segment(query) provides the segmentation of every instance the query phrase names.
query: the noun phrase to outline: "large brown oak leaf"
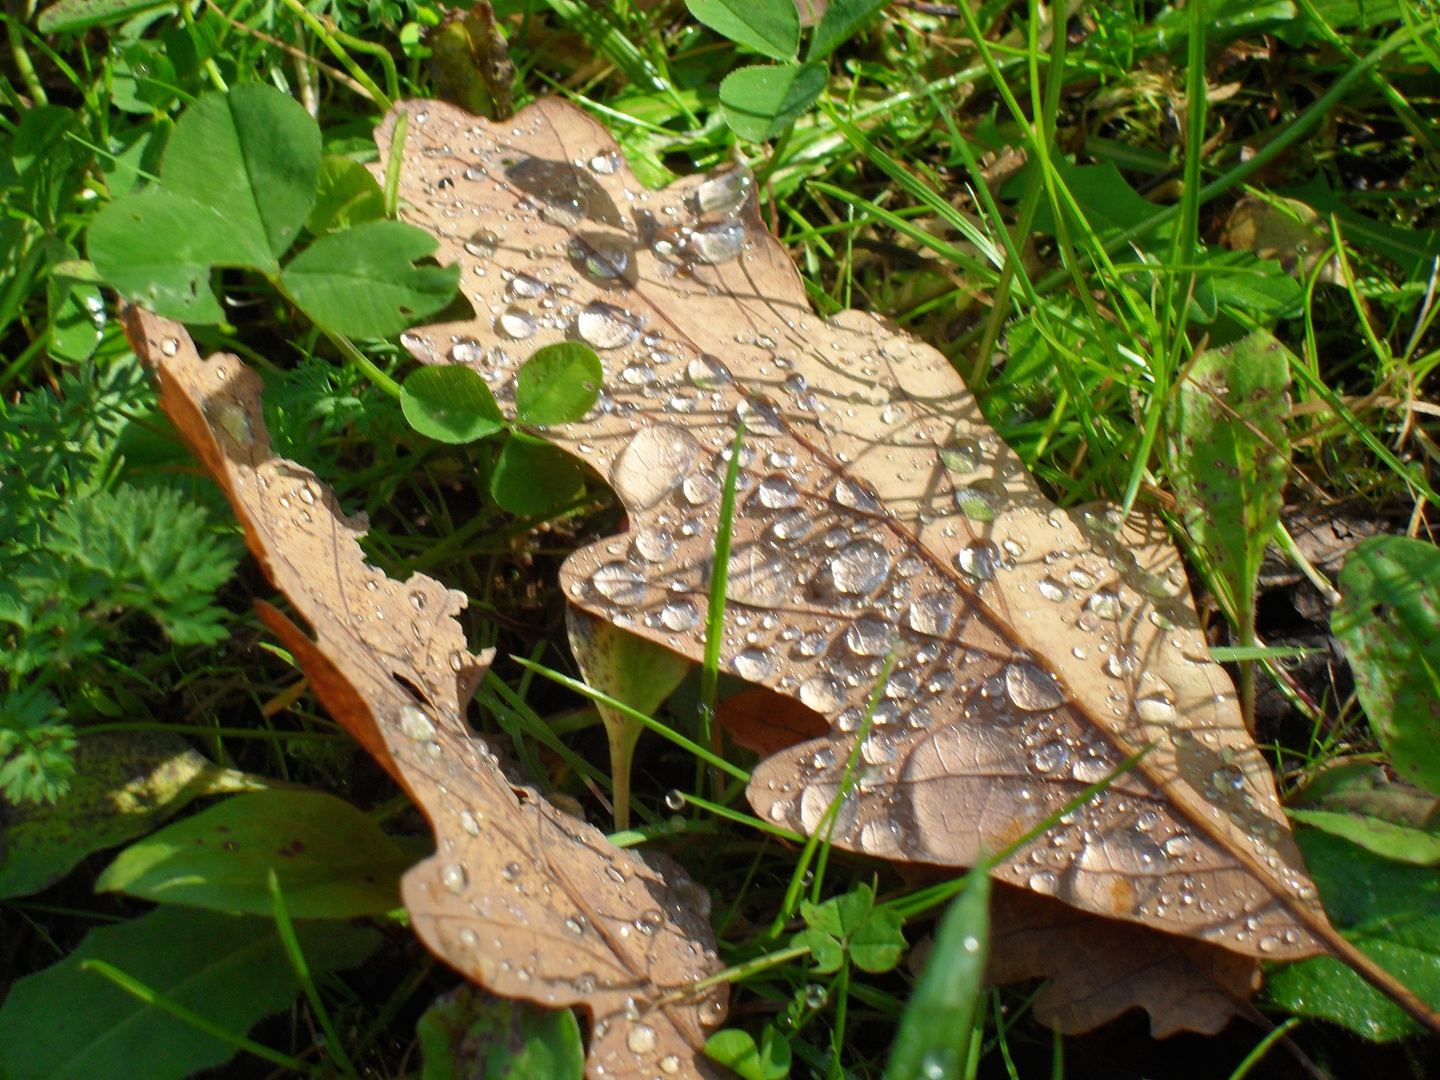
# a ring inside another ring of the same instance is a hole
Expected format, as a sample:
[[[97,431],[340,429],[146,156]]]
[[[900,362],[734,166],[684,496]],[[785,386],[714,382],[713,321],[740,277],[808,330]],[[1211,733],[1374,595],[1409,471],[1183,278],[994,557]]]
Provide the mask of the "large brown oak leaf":
[[[757,769],[747,794],[760,816],[801,831],[813,830],[835,793],[885,655],[897,644],[900,655],[861,753],[863,774],[842,808],[832,839],[840,847],[896,860],[963,866],[1009,842],[1143,750],[1141,761],[1082,809],[992,871],[998,879],[1088,911],[1276,961],[1333,951],[1430,1022],[1427,1009],[1330,927],[1280,808],[1270,770],[1243,725],[1232,683],[1207,652],[1178,555],[1158,518],[1139,511],[1123,523],[1112,508],[1058,509],[991,428],[943,355],[874,316],[850,310],[823,321],[810,310],[799,273],[760,220],[754,182],[740,168],[646,192],[603,127],[571,104],[545,98],[498,125],[438,102],[402,102],[409,121],[400,179],[401,217],[437,235],[441,262],[457,261],[477,318],[413,330],[402,339],[421,363],[472,365],[510,408],[517,368],[536,347],[568,339],[589,342],[605,362],[604,393],[588,417],[542,433],[604,476],[629,512],[629,531],[576,552],[561,570],[565,596],[585,611],[700,660],[721,484],[738,419],[746,423],[721,652],[729,671],[798,699],[830,721],[830,734],[773,755]],[[376,134],[385,161],[396,114]]]
[[[696,1053],[726,1013],[726,987],[683,1000],[658,1002],[718,970],[707,895],[671,859],[620,851],[596,829],[563,812],[503,770],[497,754],[463,722],[465,709],[492,656],[470,654],[455,614],[466,605],[466,596],[418,573],[399,583],[366,562],[358,540],[368,527],[362,516],[343,515],[331,489],[306,468],[272,453],[261,409],[261,378],[232,354],[201,360],[183,326],[130,307],[124,321],[133,348],[159,375],[165,412],[229,498],[255,559],[315,634],[313,639],[271,604],[257,604],[260,615],[295,657],[325,707],[408,792],[432,824],[438,851],[405,873],[401,892],[414,929],[429,948],[456,969],[496,993],[553,1007],[582,1006],[594,1017],[586,1067],[590,1080],[718,1077],[721,1071]]]

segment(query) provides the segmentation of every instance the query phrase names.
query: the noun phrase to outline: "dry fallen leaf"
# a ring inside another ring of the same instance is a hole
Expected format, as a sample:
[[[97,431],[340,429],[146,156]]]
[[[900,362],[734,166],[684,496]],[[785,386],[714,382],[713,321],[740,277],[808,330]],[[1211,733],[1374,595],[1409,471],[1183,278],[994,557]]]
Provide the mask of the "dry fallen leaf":
[[[763,757],[767,757],[803,740],[823,736],[829,728],[823,718],[793,698],[757,687],[731,695],[717,704],[716,718],[737,745]]]
[[[1183,1030],[1215,1035],[1235,1016],[1256,1016],[1248,1001],[1260,984],[1259,960],[1195,940],[1157,932],[1115,920],[1098,918],[1032,892],[999,886],[992,896],[992,934],[987,979],[999,984],[1040,977],[1050,980],[1033,1002],[1036,1019],[1065,1035],[1087,1032],[1138,1006],[1149,1012],[1152,1037],[1163,1038]]]
[[[1282,961],[1332,951],[1432,1023],[1426,1008],[1330,927],[1280,810],[1270,770],[1243,727],[1232,682],[1208,656],[1176,550],[1154,516],[1055,507],[989,426],[940,352],[859,311],[818,320],[792,262],[762,226],[752,179],[740,168],[645,192],[603,127],[567,103],[542,99],[499,126],[437,102],[412,101],[400,186],[403,218],[438,235],[441,262],[457,261],[477,318],[410,331],[401,339],[421,362],[471,364],[511,408],[517,367],[537,347],[568,338],[589,342],[605,361],[605,393],[584,420],[543,432],[605,476],[629,512],[630,531],[575,552],[562,569],[562,588],[574,605],[699,660],[723,469],[739,416],[746,422],[722,654],[733,673],[796,698],[831,721],[830,735],[776,754],[757,769],[747,794],[760,815],[803,832],[814,828],[834,794],[884,656],[898,642],[899,657],[863,753],[864,772],[838,817],[836,845],[893,859],[963,866],[1004,845],[1145,748],[1146,757],[1092,802],[993,872],[1002,880],[1098,914],[1217,944],[1243,955]],[[381,161],[388,157],[393,114],[377,133]]]
[[[1032,1003],[1037,1020],[1065,1034],[1085,1033],[1137,1007],[1148,1011],[1152,1036],[1159,1039],[1183,1030],[1217,1034],[1233,1016],[1256,1017],[1249,1001],[1259,986],[1260,961],[1216,946],[1152,930],[1133,922],[1099,918],[1032,891],[999,884],[991,890],[991,930],[985,981],[999,985],[1038,977],[1049,981]],[[742,730],[749,732],[750,717],[782,713],[790,700],[766,689],[747,690],[721,703],[716,713],[724,719],[731,701],[744,698]],[[901,875],[913,886],[950,876],[934,866],[901,866]],[[771,753],[808,738],[787,727],[770,731]],[[931,938],[916,944],[907,963],[917,977],[930,956]]]
[[[586,1075],[606,1078],[715,1077],[720,1072],[695,1054],[727,1010],[723,985],[703,999],[648,1008],[658,998],[713,973],[717,967],[706,893],[669,859],[620,851],[600,833],[506,776],[495,753],[465,728],[464,710],[491,657],[470,655],[455,614],[465,606],[466,596],[418,573],[402,584],[366,564],[357,539],[367,527],[363,517],[346,518],[330,490],[307,469],[273,455],[260,409],[261,378],[232,355],[201,360],[183,327],[131,307],[124,318],[132,347],[159,372],[166,413],[227,494],[258,562],[315,633],[314,641],[276,608],[260,604],[260,615],[290,649],[328,709],[406,789],[431,821],[439,852],[406,872],[401,892],[416,931],[431,950],[470,978],[499,994],[554,1007],[582,1005],[594,1018]]]

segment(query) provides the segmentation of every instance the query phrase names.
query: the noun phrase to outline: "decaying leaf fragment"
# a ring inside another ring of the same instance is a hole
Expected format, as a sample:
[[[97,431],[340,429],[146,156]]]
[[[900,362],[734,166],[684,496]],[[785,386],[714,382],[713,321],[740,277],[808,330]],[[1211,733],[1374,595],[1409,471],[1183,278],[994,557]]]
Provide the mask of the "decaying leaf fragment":
[[[658,193],[638,185],[605,129],[572,105],[543,99],[500,126],[436,102],[402,102],[411,119],[401,179],[402,217],[440,237],[442,260],[456,259],[477,319],[416,329],[401,339],[422,363],[470,363],[512,410],[516,369],[534,349],[566,338],[587,341],[605,361],[605,391],[585,419],[542,432],[605,476],[629,512],[630,531],[576,552],[562,568],[563,591],[577,607],[699,660],[721,484],[738,416],[746,421],[721,656],[731,672],[796,698],[831,722],[829,735],[776,754],[757,769],[747,794],[759,815],[801,831],[813,830],[833,797],[886,653],[899,656],[862,752],[863,774],[841,811],[832,839],[841,847],[898,860],[963,866],[1005,845],[1145,748],[1144,759],[1080,812],[993,871],[999,879],[1092,912],[1213,943],[1245,955],[1282,961],[1334,950],[1380,983],[1388,978],[1330,927],[1278,804],[1270,770],[1243,727],[1231,681],[1208,656],[1177,553],[1154,516],[1055,507],[992,430],[944,356],[873,316],[853,311],[818,320],[789,257],[762,227],[753,180],[742,168],[685,179]],[[394,114],[376,134],[385,161]]]
[[[227,493],[258,562],[314,631],[314,640],[268,604],[259,613],[296,657],[325,706],[409,792],[434,827],[438,853],[405,873],[401,891],[416,931],[433,952],[495,993],[554,1007],[582,1005],[594,1018],[586,1069],[590,1078],[713,1077],[714,1069],[695,1054],[727,1011],[723,987],[704,999],[648,1009],[648,1003],[713,972],[717,964],[706,893],[669,860],[621,852],[600,833],[507,777],[494,751],[465,728],[464,711],[491,658],[469,654],[456,615],[467,598],[418,573],[402,584],[365,563],[358,539],[366,527],[363,518],[343,516],[332,492],[307,469],[272,454],[260,407],[261,379],[232,355],[201,360],[183,327],[133,308],[125,314],[131,346],[160,373],[165,411]]]
[[[991,934],[985,982],[997,985],[1041,977],[1048,982],[1032,1003],[1038,1021],[1066,1034],[1085,1033],[1137,1007],[1149,1013],[1152,1036],[1161,1039],[1182,1030],[1216,1034],[1235,1016],[1254,1016],[1249,1001],[1259,986],[1260,961],[1214,945],[1153,930],[1133,922],[1096,917],[1034,891],[997,884],[989,899]],[[767,690],[748,690],[722,703],[718,712],[723,719],[735,698],[747,699],[741,707],[752,714],[777,713],[785,699]],[[771,733],[775,751],[793,745],[808,736],[783,728]],[[917,975],[929,960],[930,941],[922,941],[912,951],[908,965]],[[936,868],[921,866],[901,871],[912,884],[936,878]]]
[[[999,887],[993,897],[991,957],[986,977],[997,984],[1044,976],[1050,980],[1033,1002],[1037,1020],[1067,1035],[1089,1031],[1139,1005],[1149,1013],[1152,1037],[1163,1038],[1183,1030],[1215,1035],[1236,1015],[1255,1015],[1247,1002],[1260,985],[1260,961],[1206,943],[1090,915],[1029,891]]]

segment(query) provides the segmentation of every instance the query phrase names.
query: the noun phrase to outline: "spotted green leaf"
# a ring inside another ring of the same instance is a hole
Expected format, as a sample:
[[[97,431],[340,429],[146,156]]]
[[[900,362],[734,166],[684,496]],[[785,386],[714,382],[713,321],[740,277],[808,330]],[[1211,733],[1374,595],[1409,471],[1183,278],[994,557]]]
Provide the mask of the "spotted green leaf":
[[[1332,631],[1342,644],[1354,670],[1357,692],[1372,726],[1386,748],[1399,776],[1440,795],[1440,548],[1420,540],[1389,536],[1372,538],[1362,543],[1345,563],[1338,582],[1342,598],[1331,615]]]
[[[75,752],[75,773],[68,793],[52,804],[7,806],[0,817],[0,898],[38,893],[60,879],[87,855],[128,841],[158,826],[198,796],[239,791],[262,786],[262,781],[212,764],[173,734],[103,733],[79,737]]]
[[[468,983],[435,999],[416,1025],[423,1058],[422,1080],[507,1080],[530,1077],[548,1080],[582,1080],[585,1053],[574,1011],[545,1009],[528,1002],[498,997]]]
[[[1267,331],[1258,329],[1236,344],[1200,353],[1177,390],[1167,413],[1170,472],[1185,527],[1213,567],[1215,580],[1237,628],[1241,645],[1252,645],[1257,578],[1264,555],[1277,525],[1291,454],[1286,427],[1290,353]],[[1243,687],[1247,717],[1250,721],[1254,692]]]
[[[274,790],[239,795],[163,829],[123,851],[95,883],[98,891],[115,891],[155,901],[201,907],[238,914],[270,914],[273,904],[268,882],[269,870],[275,870],[293,918],[343,918],[382,913],[400,907],[398,879],[412,861],[366,815],[333,795],[317,792]]]
[[[140,1001],[95,972],[81,969],[85,961],[104,961],[228,1031],[244,1035],[258,1020],[289,1005],[301,989],[272,920],[166,906],[127,922],[92,930],[73,953],[58,963],[14,983],[0,1010],[0,1074],[11,1080],[177,1080],[227,1062],[236,1054],[236,1047]],[[382,940],[375,930],[337,921],[297,925],[296,931],[310,974],[316,978],[359,965]]]
[[[1440,1005],[1440,878],[1433,869],[1396,863],[1357,847],[1341,838],[1313,830],[1300,830],[1296,835],[1329,916],[1346,937],[1420,996],[1432,1009]],[[1280,968],[1267,977],[1266,993],[1274,1003],[1294,1014],[1328,1019],[1372,1040],[1388,1042],[1420,1030],[1406,1014],[1342,963],[1325,955]]]

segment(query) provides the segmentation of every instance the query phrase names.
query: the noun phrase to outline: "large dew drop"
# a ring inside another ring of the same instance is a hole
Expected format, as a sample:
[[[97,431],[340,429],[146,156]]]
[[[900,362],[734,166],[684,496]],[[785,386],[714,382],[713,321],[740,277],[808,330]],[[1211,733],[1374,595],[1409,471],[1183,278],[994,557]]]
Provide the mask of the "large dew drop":
[[[617,604],[628,607],[638,606],[644,599],[647,591],[644,577],[625,563],[611,563],[602,566],[592,575],[591,582],[595,589],[604,596]]]
[[[689,248],[697,261],[710,264],[719,264],[733,260],[743,252],[745,244],[745,230],[739,223],[727,223],[698,230],[689,237]]]
[[[492,230],[482,228],[471,235],[465,242],[464,247],[468,253],[478,258],[487,259],[494,255],[499,245],[499,238]]]
[[[908,613],[908,621],[911,628],[918,633],[936,637],[943,637],[949,629],[952,619],[952,600],[942,593],[930,593],[919,598],[912,603]]]
[[[714,214],[732,213],[743,205],[753,183],[750,174],[744,170],[734,170],[706,180],[696,188],[695,197],[696,204],[701,213]]]
[[[829,715],[839,710],[846,700],[843,686],[836,680],[825,674],[817,674],[804,681],[799,688],[798,693],[801,703],[818,713]]]
[[[726,596],[730,601],[764,609],[778,608],[786,604],[795,582],[795,573],[787,559],[756,544],[746,544],[733,549],[729,557]]]
[[[893,629],[892,625],[884,619],[869,615],[865,615],[854,621],[846,631],[845,640],[850,650],[859,656],[883,656],[889,651]]]
[[[502,314],[498,320],[500,330],[512,339],[521,340],[531,337],[537,330],[537,321],[533,315],[522,309],[512,307]]]
[[[1059,685],[1049,673],[1029,662],[1017,661],[1008,665],[1005,674],[1006,693],[1012,704],[1017,708],[1027,712],[1045,711],[1056,708],[1065,701],[1066,697]]]
[[[682,482],[699,452],[699,445],[690,433],[675,425],[659,424],[640,430],[616,459],[611,478],[613,487],[627,507],[633,511],[648,509],[659,502]]]
[[[787,509],[795,505],[799,500],[799,494],[788,480],[780,476],[770,476],[762,480],[757,488],[756,497],[760,504],[771,509]]]
[[[823,589],[845,595],[860,596],[871,594],[883,584],[889,571],[891,562],[889,554],[882,545],[872,540],[861,539],[847,544],[829,558],[822,571],[822,576],[819,583]]]
[[[600,302],[592,302],[577,316],[576,329],[582,339],[597,349],[614,349],[630,344],[639,334],[639,329],[627,315],[614,307]]]

